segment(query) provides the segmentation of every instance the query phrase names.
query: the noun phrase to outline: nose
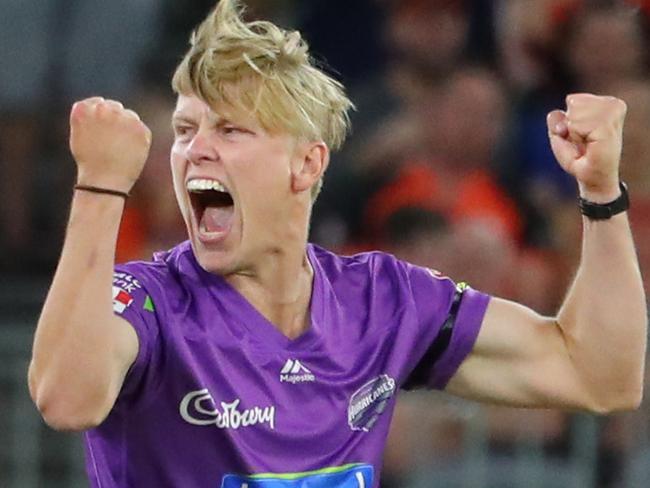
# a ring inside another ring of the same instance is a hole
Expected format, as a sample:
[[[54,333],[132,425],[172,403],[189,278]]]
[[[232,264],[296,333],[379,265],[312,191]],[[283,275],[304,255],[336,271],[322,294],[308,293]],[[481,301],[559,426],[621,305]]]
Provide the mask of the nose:
[[[186,154],[187,160],[193,164],[198,165],[209,162],[213,162],[219,159],[219,154],[215,143],[211,138],[209,133],[201,127],[194,136],[191,141],[186,147]]]

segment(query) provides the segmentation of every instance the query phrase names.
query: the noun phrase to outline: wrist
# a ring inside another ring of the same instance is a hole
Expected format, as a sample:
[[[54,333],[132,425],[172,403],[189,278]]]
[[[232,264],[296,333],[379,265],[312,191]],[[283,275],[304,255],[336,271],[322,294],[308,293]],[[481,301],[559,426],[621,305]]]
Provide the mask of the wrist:
[[[627,187],[624,182],[619,182],[618,192],[604,193],[598,193],[597,198],[611,198],[607,201],[603,202],[589,200],[582,196],[578,200],[579,207],[582,214],[590,220],[608,220],[614,216],[627,211],[630,206],[630,202]],[[607,196],[618,193],[616,197]]]
[[[126,200],[129,196],[129,192],[123,192],[119,190],[115,190],[110,188],[106,188],[87,185],[78,184],[74,186],[74,190],[78,192],[79,191],[86,192],[113,197],[118,197]]]
[[[620,197],[622,192],[619,179],[605,186],[597,187],[590,187],[579,182],[579,190],[580,198],[589,202],[597,204],[606,204],[611,202]]]
[[[136,182],[117,175],[110,175],[94,174],[88,171],[79,170],[77,176],[75,187],[79,186],[109,189],[121,193],[129,194],[129,193]]]
[[[125,200],[120,198],[107,198],[103,196],[87,192],[74,192],[70,210],[66,236],[66,240],[70,238],[78,242],[84,242],[93,241],[102,246],[108,245],[114,250],[125,209]]]
[[[119,208],[121,212],[126,205],[126,198],[97,193],[98,192],[82,191],[74,189],[72,192],[72,200],[73,204],[83,207],[87,207],[89,206],[101,208],[105,207],[110,208]]]
[[[93,228],[93,233],[98,230],[99,233],[106,231],[105,227],[110,222],[115,223],[117,229],[122,218],[126,201],[122,198],[110,197],[83,191],[75,191],[71,202],[70,219],[69,225],[81,225],[87,230]],[[103,229],[101,232],[97,229]]]

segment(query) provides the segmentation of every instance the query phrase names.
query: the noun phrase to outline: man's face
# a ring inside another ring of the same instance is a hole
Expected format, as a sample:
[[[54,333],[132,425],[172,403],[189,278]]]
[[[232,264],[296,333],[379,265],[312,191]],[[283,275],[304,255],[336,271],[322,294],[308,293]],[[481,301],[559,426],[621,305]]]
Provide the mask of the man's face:
[[[172,123],[175,136],[171,154],[171,163],[175,193],[185,222],[194,252],[203,268],[211,272],[222,274],[250,271],[263,256],[277,251],[291,234],[294,218],[291,178],[292,158],[296,158],[296,140],[287,134],[271,134],[262,128],[256,118],[221,107],[215,110],[195,96],[179,95]]]

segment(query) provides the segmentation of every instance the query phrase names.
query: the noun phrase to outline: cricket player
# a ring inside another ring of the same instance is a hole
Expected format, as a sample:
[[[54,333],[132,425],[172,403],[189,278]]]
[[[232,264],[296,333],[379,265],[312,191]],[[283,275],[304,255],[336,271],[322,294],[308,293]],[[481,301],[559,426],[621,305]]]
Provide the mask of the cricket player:
[[[310,212],[333,151],[343,143],[348,129],[349,101],[342,86],[313,65],[301,34],[282,30],[268,22],[245,23],[237,0],[222,0],[193,35],[190,48],[172,79],[178,100],[172,122],[176,138],[171,151],[171,169],[178,204],[187,227],[188,240],[149,261],[114,266],[115,245],[126,197],[143,169],[152,135],[136,114],[117,102],[97,97],[78,102],[72,107],[70,145],[79,171],[62,256],[38,324],[29,373],[30,392],[46,422],[55,429],[84,431],[88,473],[92,487],[273,488],[371,488],[379,485],[382,454],[398,390],[420,388],[438,389],[473,400],[513,406],[573,409],[602,413],[637,407],[641,401],[647,324],[646,302],[627,216],[629,197],[618,177],[625,103],[615,98],[581,94],[568,95],[566,109],[548,114],[550,144],[560,165],[578,181],[581,199],[575,210],[583,212],[582,260],[557,317],[544,317],[519,304],[486,295],[431,271],[378,252],[342,257],[307,242]]]

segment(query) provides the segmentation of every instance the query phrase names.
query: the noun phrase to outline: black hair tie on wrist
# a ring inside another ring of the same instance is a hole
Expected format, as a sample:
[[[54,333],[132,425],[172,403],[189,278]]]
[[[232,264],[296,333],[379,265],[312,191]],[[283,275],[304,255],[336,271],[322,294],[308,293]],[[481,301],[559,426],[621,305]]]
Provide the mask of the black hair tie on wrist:
[[[99,187],[84,185],[75,185],[74,190],[86,191],[89,192],[108,195],[117,196],[125,199],[125,200],[129,197],[129,193],[116,190],[108,189]]]

